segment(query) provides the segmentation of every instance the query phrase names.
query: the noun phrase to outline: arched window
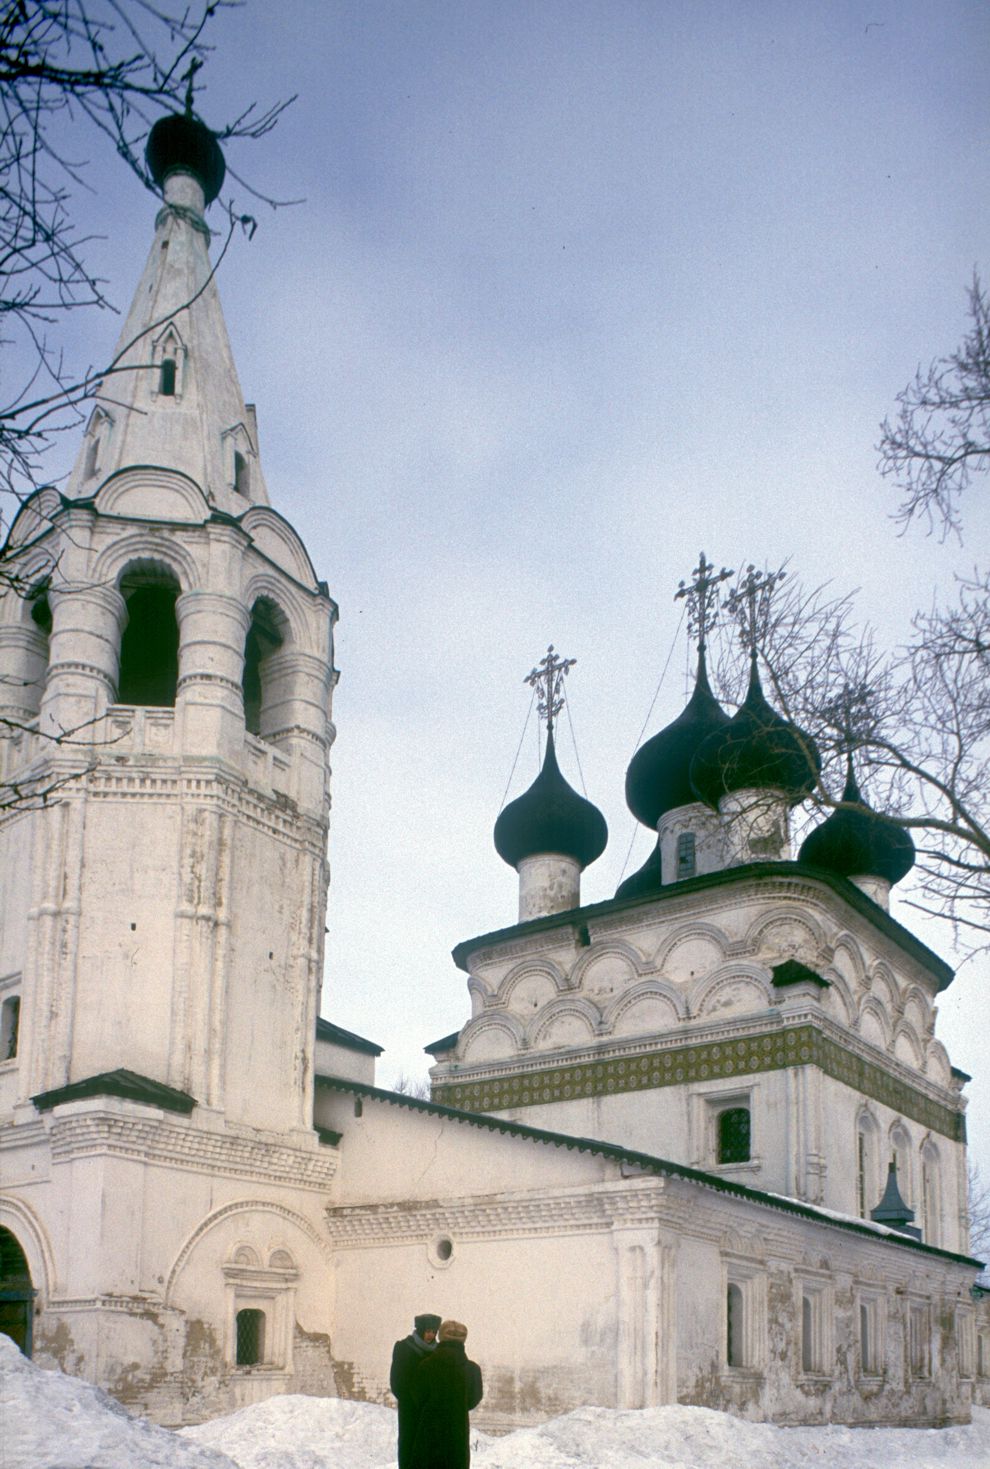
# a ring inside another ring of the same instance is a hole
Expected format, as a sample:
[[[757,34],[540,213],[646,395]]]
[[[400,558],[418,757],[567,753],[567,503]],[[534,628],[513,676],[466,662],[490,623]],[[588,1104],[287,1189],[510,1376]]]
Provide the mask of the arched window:
[[[741,1367],[745,1365],[744,1356],[744,1304],[742,1290],[739,1284],[731,1283],[727,1286],[726,1301],[726,1355],[727,1365],[731,1367]]]
[[[175,396],[176,390],[176,358],[168,356],[162,359],[160,370],[159,391],[162,396]]]
[[[235,492],[246,497],[249,495],[249,468],[247,460],[240,451],[234,450],[234,480],[233,487]]]
[[[267,666],[270,659],[282,646],[288,633],[288,626],[284,615],[274,602],[260,597],[254,604],[245,644],[243,683],[245,726],[249,733],[264,737],[270,732],[265,720],[271,703],[271,692]]]
[[[717,1119],[717,1161],[721,1164],[749,1161],[751,1154],[750,1131],[750,1113],[747,1107],[733,1107],[720,1112]]]
[[[814,1314],[812,1298],[807,1294],[802,1294],[801,1321],[801,1364],[803,1372],[812,1372],[816,1368],[814,1345]]]
[[[117,703],[137,706],[170,707],[175,705],[178,676],[179,633],[175,607],[180,588],[170,572],[155,565],[130,569],[121,581],[120,590],[125,602],[127,618],[121,642]]]
[[[265,1315],[262,1310],[254,1308],[245,1308],[236,1313],[236,1366],[256,1365],[264,1361],[265,1341]]]
[[[937,1149],[931,1142],[926,1142],[922,1150],[921,1159],[921,1218],[924,1242],[937,1247],[941,1244],[941,1198],[939,1160]]]
[[[19,995],[11,995],[4,999],[0,1008],[0,1062],[12,1060],[17,1056],[19,1037],[21,1000]]]
[[[0,1332],[12,1338],[25,1356],[30,1356],[32,1349],[32,1328],[34,1291],[27,1260],[19,1242],[10,1230],[0,1226]]]
[[[866,1219],[870,1217],[870,1212],[880,1201],[880,1191],[877,1169],[877,1131],[874,1120],[864,1112],[858,1120],[856,1137],[857,1193],[856,1204],[859,1217]]]
[[[676,852],[677,858],[676,875],[678,880],[694,876],[696,872],[696,838],[694,833],[685,832],[678,835]]]

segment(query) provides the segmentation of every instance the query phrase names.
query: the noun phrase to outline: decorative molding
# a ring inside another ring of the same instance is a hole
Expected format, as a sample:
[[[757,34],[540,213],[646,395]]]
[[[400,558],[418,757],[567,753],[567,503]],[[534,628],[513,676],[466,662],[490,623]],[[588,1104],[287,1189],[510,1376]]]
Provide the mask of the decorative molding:
[[[260,1183],[287,1184],[302,1190],[325,1191],[337,1171],[338,1154],[322,1143],[315,1152],[175,1124],[162,1120],[124,1116],[110,1112],[89,1112],[56,1119],[51,1130],[52,1162],[68,1162],[84,1156],[109,1155],[132,1158],[151,1166],[177,1167],[184,1170],[244,1178]]]
[[[889,1070],[846,1047],[812,1023],[724,1040],[572,1064],[560,1064],[509,1074],[462,1081],[436,1081],[432,1099],[442,1104],[474,1112],[491,1112],[735,1077],[739,1078],[800,1065],[816,1065],[823,1073],[953,1141],[965,1141],[964,1114],[929,1096]]]

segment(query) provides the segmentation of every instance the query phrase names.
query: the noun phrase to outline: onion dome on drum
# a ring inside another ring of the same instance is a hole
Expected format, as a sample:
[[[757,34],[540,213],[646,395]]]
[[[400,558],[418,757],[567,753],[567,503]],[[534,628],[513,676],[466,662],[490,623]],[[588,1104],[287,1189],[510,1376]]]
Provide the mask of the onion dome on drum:
[[[202,186],[206,206],[219,195],[225,175],[225,161],[216,137],[205,125],[189,114],[171,114],[158,119],[151,130],[145,150],[146,163],[157,185],[162,188],[169,174],[179,171],[192,174]]]
[[[698,667],[695,688],[689,702],[679,717],[642,745],[634,755],[627,769],[625,788],[627,804],[637,820],[655,830],[664,813],[699,800],[688,777],[693,756],[706,737],[728,726],[731,720],[713,695],[708,681],[705,652],[703,647],[699,652]]]
[[[915,861],[915,846],[909,833],[889,818],[871,809],[861,798],[850,757],[842,800],[844,806],[834,810],[803,842],[799,855],[799,861],[849,877],[878,877],[893,885],[907,875]]]
[[[764,698],[754,652],[751,658],[750,682],[746,699],[726,726],[709,735],[698,748],[690,767],[690,779],[697,796],[715,810],[725,794],[749,789],[780,790],[790,805],[796,805],[814,789],[821,767],[820,754],[811,736],[777,714]]]
[[[599,809],[575,792],[560,772],[556,757],[552,732],[549,733],[541,772],[527,791],[504,808],[494,826],[494,842],[499,855],[511,866],[516,867],[528,857],[553,853],[568,857],[577,862],[582,869],[598,858],[604,850],[607,842],[607,825]]]

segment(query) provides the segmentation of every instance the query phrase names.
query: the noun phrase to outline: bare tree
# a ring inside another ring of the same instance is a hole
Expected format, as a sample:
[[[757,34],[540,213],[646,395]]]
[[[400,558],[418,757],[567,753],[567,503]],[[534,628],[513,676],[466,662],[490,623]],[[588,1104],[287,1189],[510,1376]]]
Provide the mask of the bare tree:
[[[970,1232],[970,1241],[969,1252],[972,1257],[986,1262],[990,1261],[990,1185],[982,1177],[979,1166],[970,1159],[968,1166],[968,1201]],[[980,1283],[987,1283],[988,1275],[985,1269]]]
[[[905,496],[897,517],[904,525],[919,517],[944,535],[951,531],[961,534],[959,499],[970,487],[974,474],[985,473],[990,465],[990,303],[976,273],[968,290],[970,327],[957,351],[920,369],[898,397],[899,412],[896,418],[883,421],[878,449],[880,474],[893,479]]]

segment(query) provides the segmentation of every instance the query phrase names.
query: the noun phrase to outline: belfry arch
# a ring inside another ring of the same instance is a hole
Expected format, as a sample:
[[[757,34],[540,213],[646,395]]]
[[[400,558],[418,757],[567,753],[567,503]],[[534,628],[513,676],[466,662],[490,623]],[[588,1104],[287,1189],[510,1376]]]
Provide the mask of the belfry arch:
[[[290,640],[289,624],[283,610],[269,597],[258,597],[251,608],[251,618],[245,642],[243,684],[245,726],[248,733],[264,738],[270,736],[273,695],[270,661]]]
[[[120,580],[119,588],[125,604],[127,617],[121,640],[117,702],[124,705],[170,707],[175,705],[178,678],[179,631],[176,613],[176,601],[180,593],[179,583],[171,569],[157,562],[141,561],[128,566]]]

